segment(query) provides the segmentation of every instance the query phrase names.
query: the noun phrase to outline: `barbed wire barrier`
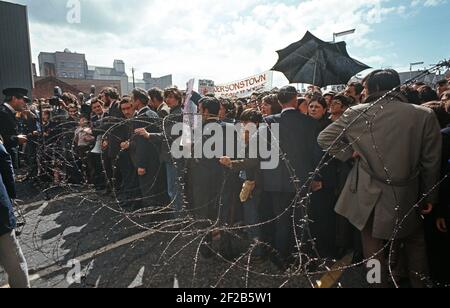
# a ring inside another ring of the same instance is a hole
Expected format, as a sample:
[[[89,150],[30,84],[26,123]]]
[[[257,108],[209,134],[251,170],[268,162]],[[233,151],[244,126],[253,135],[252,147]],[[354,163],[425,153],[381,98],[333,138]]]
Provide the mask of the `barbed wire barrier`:
[[[179,172],[177,182],[183,205],[181,212],[175,209],[174,200],[162,205],[148,204],[156,196],[134,196],[125,200],[121,200],[120,192],[113,188],[111,196],[100,197],[92,189],[84,172],[89,167],[80,163],[73,147],[67,148],[67,139],[73,138],[74,130],[66,130],[68,123],[61,123],[55,129],[61,131],[44,143],[36,141],[39,173],[36,179],[44,195],[51,195],[52,190],[63,190],[56,198],[67,205],[77,209],[85,204],[91,207],[92,213],[85,225],[92,223],[97,214],[107,212],[114,220],[114,225],[104,231],[106,239],[111,231],[125,223],[132,226],[136,232],[148,232],[152,234],[148,238],[136,240],[131,246],[144,248],[145,254],[157,254],[152,263],[154,268],[148,284],[153,285],[153,279],[168,272],[180,278],[177,273],[172,273],[175,263],[184,257],[190,268],[190,277],[181,277],[185,282],[190,282],[182,287],[221,287],[227,276],[237,272],[244,287],[258,285],[258,280],[265,279],[269,284],[264,287],[283,287],[295,285],[300,281],[303,286],[318,287],[318,281],[321,276],[331,273],[356,270],[367,263],[372,258],[344,266],[332,267],[338,261],[321,256],[317,248],[317,240],[314,236],[310,226],[316,222],[310,217],[311,199],[314,195],[311,185],[314,179],[338,157],[328,150],[305,183],[299,180],[287,154],[282,151],[278,140],[265,140],[280,151],[280,163],[284,164],[289,173],[292,184],[295,189],[295,196],[284,212],[277,216],[251,225],[237,222],[224,223],[221,218],[221,214],[228,209],[223,198],[227,181],[232,176],[224,167],[222,187],[213,201],[218,214],[215,220],[199,218],[196,214],[201,208],[194,208],[188,193],[190,184],[186,177],[189,168],[185,163],[175,159],[171,162]],[[263,247],[270,255],[278,252],[266,242],[249,238],[248,231],[269,226],[285,215],[289,215],[295,240],[295,263],[286,271],[275,270],[269,261],[260,261],[256,252]],[[384,156],[389,154],[380,151],[373,131],[377,116],[383,113],[386,106],[396,100],[390,95],[399,89],[395,88],[371,103],[355,118],[333,143],[332,148],[344,137],[346,131],[364,117],[367,128],[355,141],[348,144],[341,152],[345,152],[353,147],[363,136],[370,135],[373,141],[373,149],[384,169],[387,182],[393,183],[393,176],[384,162]],[[443,178],[415,204],[411,204],[410,209],[403,217],[399,213],[399,203],[394,185],[390,185],[396,202],[393,206],[397,212],[395,227],[391,237],[380,251],[372,257],[388,252],[388,259],[390,280],[395,287],[399,287],[393,268],[396,241],[404,223],[408,217],[418,210],[427,197],[438,190],[443,182],[447,179],[448,175]],[[54,244],[55,250],[50,254],[43,250],[43,243],[38,240],[39,220],[33,230],[33,249],[55,262],[61,262],[60,242],[64,240],[64,233],[59,234]],[[115,130],[131,123],[148,124],[145,120],[136,118],[128,120],[114,119],[115,123],[105,132],[104,137],[114,135]],[[171,149],[171,139],[166,133],[165,126],[176,123],[174,116],[168,116],[157,124],[164,137],[167,148]],[[64,196],[76,192],[85,192],[78,204],[67,203]],[[81,176],[82,181],[78,184],[71,184],[65,181],[69,177],[67,169]],[[149,206],[137,209],[122,208],[123,202],[141,202]],[[207,262],[201,257],[205,247],[219,265],[215,269],[213,264]],[[419,276],[430,286],[443,286],[434,282],[428,277]],[[202,285],[203,277],[198,277],[201,271],[201,275],[210,274],[208,285]],[[119,260],[113,261],[119,264],[128,257],[126,250]],[[160,244],[155,250],[151,238],[155,238]],[[423,73],[428,74],[442,66],[441,64]],[[116,181],[114,177],[106,179],[113,186]],[[53,181],[46,184],[42,181],[43,176]],[[75,242],[82,242],[84,234],[80,234]],[[112,272],[120,276],[118,264]],[[419,76],[403,84],[408,86]],[[107,281],[102,281],[103,287],[111,284]],[[212,204],[203,204],[202,208],[209,208]],[[105,164],[104,152],[100,157]],[[106,176],[106,168],[103,164],[103,172]],[[76,256],[78,252],[74,251],[70,253]],[[337,287],[347,287],[338,283]],[[78,123],[69,123],[73,127]]]

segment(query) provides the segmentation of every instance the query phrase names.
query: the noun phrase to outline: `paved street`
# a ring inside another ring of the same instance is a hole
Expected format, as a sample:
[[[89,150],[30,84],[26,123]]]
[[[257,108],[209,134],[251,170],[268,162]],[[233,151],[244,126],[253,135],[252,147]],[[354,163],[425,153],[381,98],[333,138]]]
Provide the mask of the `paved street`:
[[[233,288],[256,287],[311,287],[306,277],[283,275],[269,262],[248,265],[248,254],[241,258],[236,263],[231,263],[218,256],[211,259],[205,259],[200,256],[196,257],[201,234],[196,234],[195,227],[188,220],[176,226],[172,223],[164,223],[155,227],[155,215],[146,213],[131,215],[123,213],[115,206],[114,198],[101,196],[93,191],[59,188],[49,192],[52,201],[45,201],[42,193],[26,184],[19,184],[19,193],[23,206],[27,223],[20,237],[20,241],[29,265],[33,287],[56,287],[60,288],[75,287],[145,287],[149,288],[162,287],[229,287]],[[342,279],[342,287],[354,287],[363,286],[360,270],[346,271]],[[76,259],[81,263],[81,281],[73,281],[76,265]],[[333,286],[335,278],[340,276],[335,274],[325,276],[323,284],[327,286]],[[3,272],[0,276],[0,286],[7,285]],[[311,284],[320,279],[322,275],[311,277]],[[185,233],[176,232],[184,228]],[[238,249],[243,247],[232,247]]]

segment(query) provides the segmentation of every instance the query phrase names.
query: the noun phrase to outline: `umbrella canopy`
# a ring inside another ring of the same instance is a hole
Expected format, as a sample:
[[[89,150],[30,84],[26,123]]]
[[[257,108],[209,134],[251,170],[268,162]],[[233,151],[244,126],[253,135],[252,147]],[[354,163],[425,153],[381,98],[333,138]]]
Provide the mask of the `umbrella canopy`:
[[[305,83],[323,87],[330,85],[346,84],[351,78],[362,71],[370,68],[370,67],[350,57],[347,51],[346,42],[332,43],[325,42],[319,39],[309,32],[307,32],[303,39],[298,42],[292,44],[286,48],[277,52],[279,55],[279,60],[272,70],[282,72],[288,79],[290,83]]]

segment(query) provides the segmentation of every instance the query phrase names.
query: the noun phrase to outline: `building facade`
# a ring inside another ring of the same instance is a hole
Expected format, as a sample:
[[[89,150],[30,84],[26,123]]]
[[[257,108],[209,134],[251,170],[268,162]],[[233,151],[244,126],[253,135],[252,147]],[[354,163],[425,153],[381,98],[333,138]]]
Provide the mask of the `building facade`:
[[[87,71],[88,71],[86,58],[84,54],[74,53],[67,49],[65,49],[64,52],[57,52],[53,53],[41,52],[38,57],[39,60],[40,76],[45,77],[74,78],[83,79],[87,79]]]
[[[121,87],[121,94],[123,95],[129,93],[129,83],[128,76],[125,70],[125,63],[121,60],[114,60],[113,66],[112,68],[108,67],[89,67],[87,79],[98,80],[107,80],[116,81],[120,82]]]
[[[35,87],[32,93],[33,98],[38,99],[43,98],[48,99],[54,95],[53,89],[57,86],[61,88],[63,92],[68,92],[77,95],[81,92],[88,96],[90,93],[92,85],[96,87],[96,95],[98,95],[103,88],[107,87],[111,87],[115,88],[121,93],[121,85],[120,81],[108,80],[99,80],[77,79],[68,78],[48,77],[36,77],[35,83]]]
[[[157,88],[164,89],[173,85],[173,80],[172,75],[167,75],[162,77],[156,78],[152,77],[152,73],[144,73],[143,75],[143,79],[141,80],[136,80],[135,83],[135,87],[138,87],[146,90],[150,90],[152,88]],[[133,84],[131,81],[129,84],[129,90],[131,91],[133,88]]]

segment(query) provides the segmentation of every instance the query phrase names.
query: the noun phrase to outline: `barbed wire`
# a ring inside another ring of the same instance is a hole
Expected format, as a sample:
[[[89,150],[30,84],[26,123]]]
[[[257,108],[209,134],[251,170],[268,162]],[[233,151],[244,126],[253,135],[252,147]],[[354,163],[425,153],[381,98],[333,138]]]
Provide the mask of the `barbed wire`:
[[[73,139],[74,129],[64,130],[69,126],[76,126],[75,122],[62,123],[55,127],[55,131],[62,130],[42,144],[38,141],[32,141],[38,148],[36,155],[39,171],[37,184],[45,195],[54,190],[62,189],[62,195],[80,191],[85,193],[77,204],[72,206],[79,208],[86,204],[92,212],[84,225],[93,224],[96,217],[105,211],[115,216],[115,224],[104,231],[106,238],[116,228],[127,222],[140,231],[148,231],[152,233],[151,237],[164,238],[160,251],[145,250],[145,254],[158,253],[154,278],[168,270],[184,253],[191,258],[192,273],[191,286],[197,286],[199,268],[202,262],[201,252],[206,243],[209,250],[224,269],[214,279],[213,287],[219,287],[226,277],[235,270],[244,273],[244,285],[249,288],[252,279],[257,280],[263,278],[274,279],[272,287],[284,287],[293,281],[306,280],[311,287],[317,287],[316,277],[332,272],[343,272],[357,269],[368,262],[371,258],[352,264],[331,269],[330,265],[338,260],[322,257],[317,248],[317,239],[311,229],[311,225],[317,222],[310,218],[311,200],[314,193],[310,184],[339,156],[331,153],[333,148],[337,147],[348,130],[364,119],[367,127],[353,142],[349,142],[339,151],[344,154],[360,141],[363,136],[370,135],[373,144],[373,148],[384,171],[395,201],[395,225],[391,238],[375,256],[387,251],[389,252],[388,262],[390,279],[396,287],[399,287],[392,266],[396,241],[404,223],[431,194],[435,193],[448,176],[444,177],[419,199],[402,218],[399,212],[399,202],[392,175],[385,163],[384,154],[379,149],[374,132],[374,125],[378,116],[384,111],[386,106],[397,100],[392,96],[399,88],[395,88],[388,92],[359,112],[325,152],[319,163],[306,181],[302,181],[297,177],[296,172],[289,159],[289,153],[284,153],[280,141],[275,138],[267,141],[280,152],[280,161],[287,170],[295,192],[294,197],[288,207],[279,215],[254,224],[222,224],[221,215],[226,209],[223,198],[227,182],[234,174],[223,171],[223,180],[217,193],[217,219],[213,220],[196,217],[199,209],[211,207],[211,204],[203,204],[196,208],[186,194],[188,185],[185,178],[188,167],[171,158],[171,162],[179,171],[177,178],[183,207],[179,213],[174,206],[175,200],[171,200],[168,204],[132,210],[122,208],[117,189],[112,189],[111,199],[98,197],[88,184],[87,176],[83,171],[89,166],[80,164],[73,147]],[[268,273],[252,264],[255,259],[255,252],[262,247],[272,254],[278,253],[270,244],[260,241],[249,240],[246,231],[271,225],[285,215],[290,215],[295,242],[295,253],[296,263],[287,272]],[[59,234],[55,240],[51,254],[48,254],[45,242],[39,242],[39,233],[40,223],[46,221],[44,216],[32,228],[32,249],[55,263],[63,262],[66,258],[60,255],[61,243],[64,239],[64,233]],[[115,132],[122,127],[134,124],[149,125],[145,119],[134,118],[132,119],[112,119],[115,123],[105,132],[103,137],[120,138]],[[248,243],[247,247],[231,258],[223,255],[223,251],[214,249],[213,246],[226,240],[233,243]],[[177,123],[177,115],[169,115],[156,124],[163,135],[163,141],[169,150],[171,147],[171,139],[165,128]],[[81,176],[80,184],[71,184],[63,180],[69,178],[68,169]],[[133,202],[148,202],[156,196],[136,196],[122,201]],[[416,79],[431,73],[441,67],[442,63],[403,84],[408,86]],[[61,180],[47,185],[40,180],[44,175],[52,179],[57,174]],[[131,245],[146,247],[149,239],[136,241]],[[104,153],[102,151],[101,157],[103,172],[107,177]],[[86,234],[80,233],[73,243],[81,243]],[[220,239],[208,242],[213,233],[220,234]],[[125,252],[121,257],[120,263],[131,256]],[[117,181],[114,175],[106,181],[113,184]],[[58,196],[62,203],[66,201],[63,196]],[[70,253],[78,255],[78,248]],[[272,133],[270,125],[265,120],[268,129]],[[116,166],[117,156],[111,165]],[[431,281],[426,276],[420,279]],[[100,254],[91,258],[95,260]],[[156,177],[152,185],[156,183]]]

